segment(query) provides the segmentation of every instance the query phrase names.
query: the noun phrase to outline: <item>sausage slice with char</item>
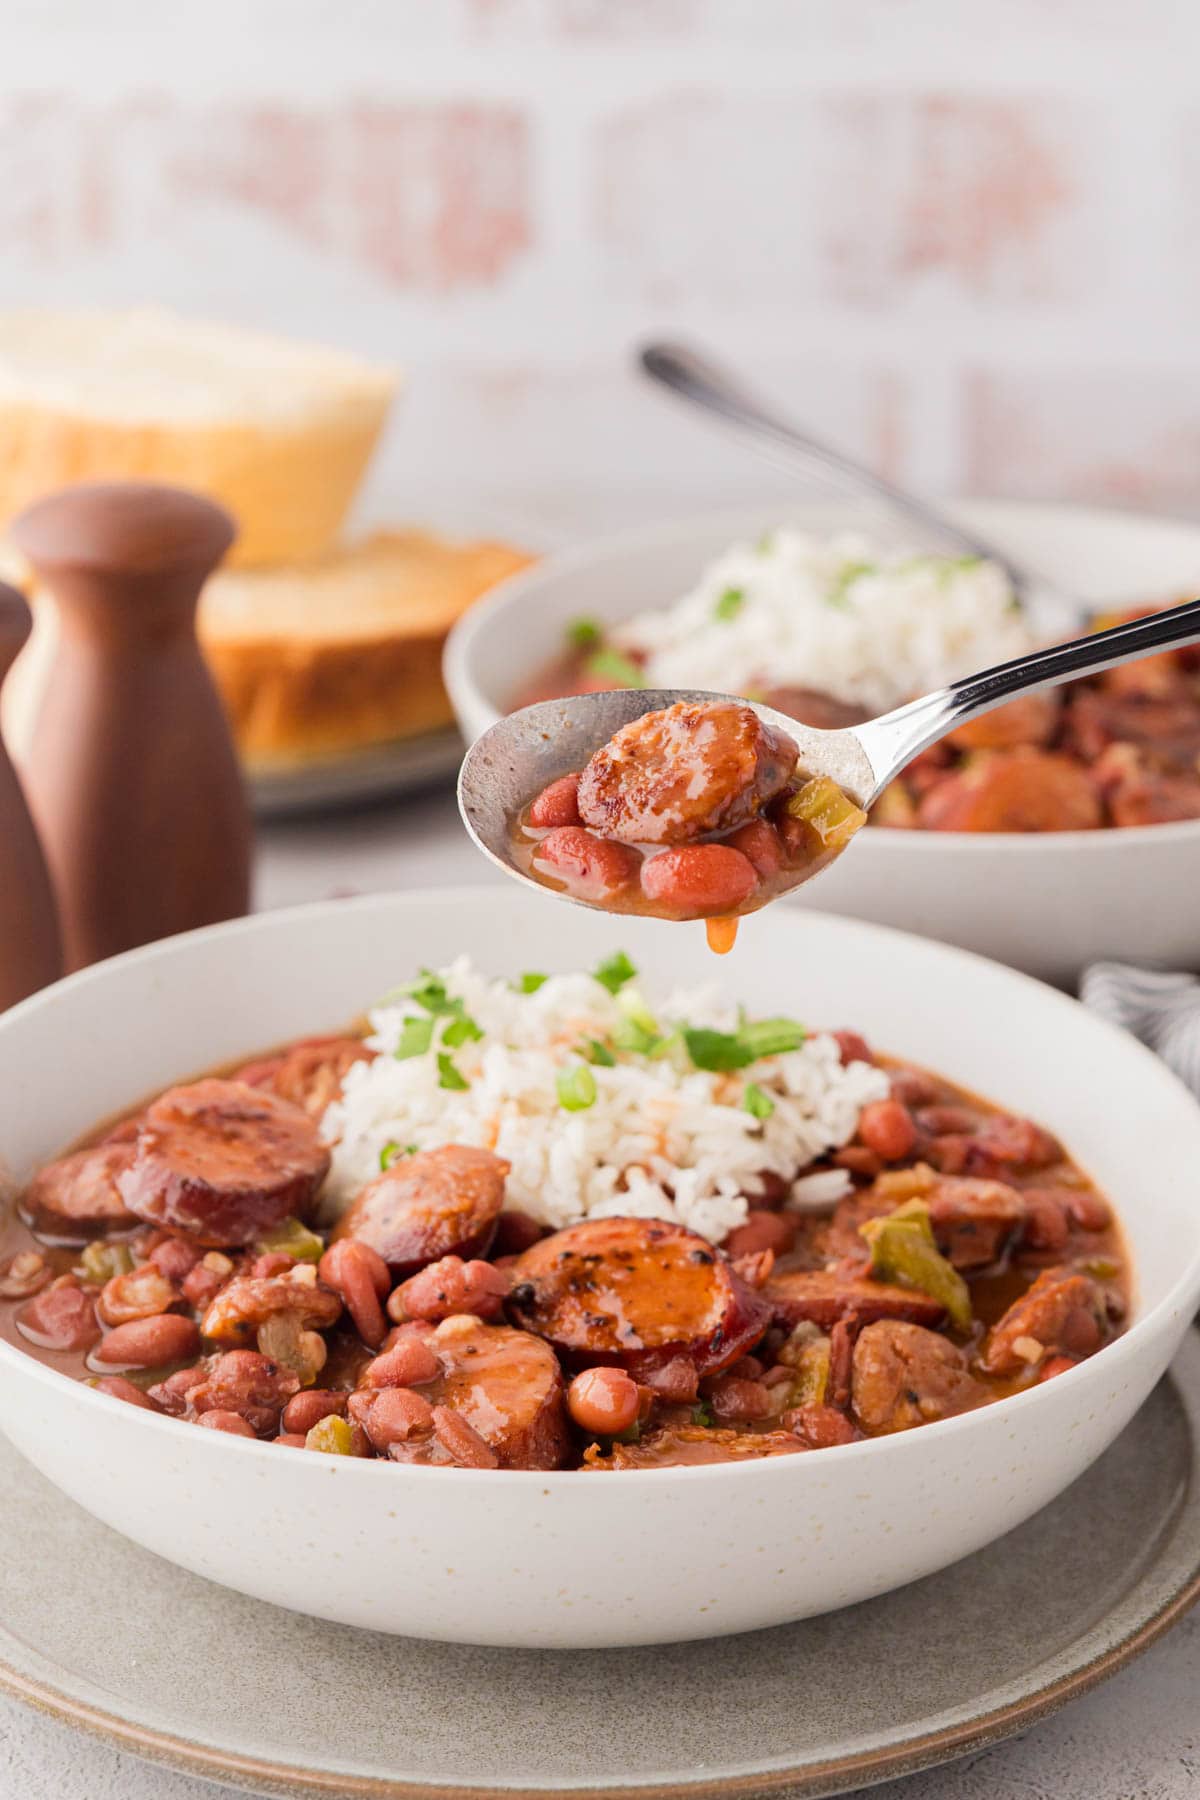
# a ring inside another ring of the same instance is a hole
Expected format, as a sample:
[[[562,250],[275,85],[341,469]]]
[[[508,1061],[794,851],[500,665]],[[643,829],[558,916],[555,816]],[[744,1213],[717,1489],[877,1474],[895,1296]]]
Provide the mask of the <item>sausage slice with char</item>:
[[[190,1232],[203,1244],[231,1247],[250,1242],[290,1215],[307,1217],[330,1165],[329,1152],[319,1139],[315,1124],[298,1108],[272,1094],[238,1082],[210,1079],[168,1090],[148,1108],[140,1123],[132,1163],[116,1177],[120,1195],[129,1209],[144,1221]]]
[[[821,1270],[794,1270],[771,1276],[763,1290],[763,1299],[769,1304],[777,1321],[790,1327],[807,1320],[828,1331],[841,1319],[854,1317],[860,1320],[898,1319],[936,1327],[946,1317],[942,1303],[920,1291],[833,1269]]]
[[[798,759],[798,747],[787,734],[763,723],[751,707],[732,703],[681,702],[630,722],[591,758],[580,777],[577,802],[583,822],[605,836],[631,844],[685,844],[713,833],[729,831],[754,819],[766,803],[786,787]]]
[[[493,1239],[502,1207],[509,1164],[485,1149],[450,1144],[401,1159],[364,1188],[340,1220],[332,1239],[354,1238],[373,1248],[399,1280],[450,1254],[469,1260],[485,1255]]]
[[[138,1221],[124,1201],[117,1185],[119,1176],[129,1167],[135,1153],[131,1142],[123,1141],[102,1143],[47,1164],[33,1178],[19,1201],[19,1210],[34,1231],[49,1239],[77,1243],[103,1233],[134,1227]]]
[[[545,1238],[523,1253],[513,1265],[509,1312],[514,1322],[548,1340],[574,1368],[598,1362],[616,1363],[643,1376],[681,1356],[691,1360],[701,1377],[734,1363],[761,1336],[769,1318],[768,1308],[706,1240],[681,1226],[659,1220],[620,1217],[588,1220]]]
[[[760,1459],[765,1457],[802,1452],[810,1447],[789,1430],[750,1432],[685,1425],[664,1427],[645,1435],[635,1444],[613,1443],[607,1455],[595,1444],[586,1452],[581,1466],[584,1471],[619,1470],[686,1466]]]

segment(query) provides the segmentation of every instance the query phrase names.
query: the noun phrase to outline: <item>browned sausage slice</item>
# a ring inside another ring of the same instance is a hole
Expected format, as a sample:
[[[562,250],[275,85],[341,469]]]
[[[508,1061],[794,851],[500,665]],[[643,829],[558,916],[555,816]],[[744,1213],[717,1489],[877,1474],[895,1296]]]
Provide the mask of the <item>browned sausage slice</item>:
[[[943,1321],[946,1312],[939,1301],[918,1291],[831,1269],[814,1271],[794,1270],[772,1276],[762,1292],[778,1321],[791,1327],[808,1320],[829,1331],[839,1319],[851,1317],[869,1321],[886,1318],[906,1320],[933,1326]]]
[[[442,1365],[442,1373],[418,1390],[431,1409],[448,1406],[460,1415],[496,1454],[500,1468],[555,1469],[565,1462],[570,1443],[561,1370],[552,1350],[541,1340],[506,1326],[489,1325],[463,1314],[442,1322],[427,1340]],[[393,1444],[388,1451],[393,1460],[425,1462],[451,1461],[436,1436],[428,1434]]]
[[[254,1062],[237,1071],[234,1079],[256,1087],[265,1087],[319,1120],[329,1105],[340,1096],[346,1074],[356,1063],[373,1060],[375,1053],[360,1038],[338,1034],[303,1040],[277,1055]]]
[[[702,1377],[734,1363],[762,1334],[770,1314],[759,1297],[705,1239],[674,1223],[634,1218],[588,1220],[543,1239],[522,1254],[513,1265],[509,1312],[516,1323],[548,1340],[573,1366],[615,1361],[639,1375],[683,1356],[691,1360]]]
[[[581,775],[577,801],[584,823],[608,837],[632,844],[682,844],[741,825],[756,817],[764,805],[787,785],[798,759],[798,747],[788,735],[764,724],[750,707],[729,703],[683,702],[631,722],[595,753]]]
[[[636,1444],[614,1443],[607,1455],[601,1452],[599,1445],[592,1445],[586,1453],[581,1466],[586,1471],[673,1467],[749,1460],[804,1451],[810,1447],[790,1431],[750,1432],[689,1426],[663,1427],[647,1434]]]
[[[397,1278],[406,1277],[431,1262],[452,1254],[468,1260],[484,1255],[491,1244],[503,1204],[508,1163],[487,1150],[453,1144],[400,1159],[363,1189],[337,1224],[333,1240],[351,1237],[367,1244],[383,1258]]]
[[[35,1232],[47,1239],[75,1243],[104,1232],[133,1227],[138,1222],[123,1200],[117,1186],[117,1178],[130,1164],[134,1154],[131,1142],[101,1143],[48,1164],[34,1176],[18,1203],[21,1214]]]
[[[239,1245],[253,1240],[288,1216],[306,1217],[328,1170],[330,1157],[312,1121],[299,1109],[269,1093],[236,1082],[208,1079],[166,1091],[146,1112],[139,1127],[134,1160],[117,1178],[120,1195],[132,1212],[149,1222],[191,1232],[200,1241],[213,1246]]]
[[[969,1409],[985,1398],[982,1386],[969,1374],[965,1353],[944,1336],[904,1320],[890,1319],[868,1324],[859,1334],[854,1349],[852,1371],[852,1405],[862,1429],[877,1434],[907,1429]]]
[[[1043,1272],[992,1328],[980,1359],[982,1368],[995,1375],[1015,1374],[1039,1364],[1046,1356],[1062,1354],[1077,1358],[1087,1357],[1100,1347],[1106,1333],[1107,1310],[1102,1289],[1091,1277],[1059,1268]]]

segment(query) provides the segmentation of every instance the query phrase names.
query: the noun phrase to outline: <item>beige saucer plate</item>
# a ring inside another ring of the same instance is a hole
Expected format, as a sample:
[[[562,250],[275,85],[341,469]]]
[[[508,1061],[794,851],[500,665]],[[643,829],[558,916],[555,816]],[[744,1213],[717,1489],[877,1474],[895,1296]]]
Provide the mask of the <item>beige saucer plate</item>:
[[[1054,1505],[988,1549],[944,1572],[867,1604],[787,1627],[705,1643],[605,1652],[504,1651],[397,1639],[328,1624],[241,1597],[173,1567],[108,1530],[56,1492],[0,1439],[0,1499],[7,1543],[0,1576],[0,1687],[135,1753],[259,1792],[460,1800],[500,1794],[687,1800],[774,1795],[826,1796],[943,1761],[1023,1729],[1122,1666],[1200,1598],[1200,1336],[1191,1332],[1168,1378],[1106,1455]],[[307,1556],[338,1554],[335,1541],[323,1552],[297,1545],[298,1584]]]

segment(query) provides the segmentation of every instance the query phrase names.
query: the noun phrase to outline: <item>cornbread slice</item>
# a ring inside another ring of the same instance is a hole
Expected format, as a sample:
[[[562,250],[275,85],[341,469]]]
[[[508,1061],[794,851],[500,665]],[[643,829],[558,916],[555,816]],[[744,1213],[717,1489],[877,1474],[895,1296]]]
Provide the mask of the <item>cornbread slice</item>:
[[[343,352],[152,310],[106,313],[0,312],[0,530],[29,502],[72,481],[96,478],[150,478],[175,483],[209,495],[232,511],[240,530],[230,561],[244,565],[292,562],[320,555],[334,543],[384,422],[396,384],[395,372]]]
[[[441,678],[442,649],[451,626],[477,597],[533,560],[525,553],[497,542],[456,543],[419,530],[383,531],[307,565],[283,569],[217,572],[204,591],[198,624],[202,647],[220,688],[244,760],[251,770],[287,767],[422,733],[450,724],[453,714]]]

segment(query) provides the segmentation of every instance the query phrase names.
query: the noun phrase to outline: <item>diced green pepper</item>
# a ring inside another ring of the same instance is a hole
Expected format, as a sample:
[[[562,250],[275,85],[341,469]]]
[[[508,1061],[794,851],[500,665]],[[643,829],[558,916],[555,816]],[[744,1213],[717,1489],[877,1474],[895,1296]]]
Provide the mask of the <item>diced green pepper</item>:
[[[866,1222],[858,1228],[871,1250],[869,1276],[923,1292],[942,1304],[954,1324],[964,1332],[971,1328],[972,1312],[969,1288],[960,1274],[937,1249],[927,1205],[916,1199],[906,1202],[890,1214]]]
[[[115,1276],[131,1272],[134,1266],[133,1254],[126,1244],[95,1241],[88,1244],[81,1253],[80,1264],[86,1282],[103,1285]]]
[[[842,848],[867,821],[867,813],[850,799],[830,777],[819,776],[809,779],[786,804],[786,813],[808,825],[826,849]]]
[[[287,1254],[299,1261],[318,1262],[326,1249],[324,1240],[295,1217],[289,1216],[258,1238],[255,1246],[258,1254],[279,1253]]]
[[[353,1440],[351,1428],[345,1419],[332,1413],[320,1420],[306,1432],[305,1448],[330,1454],[353,1455]]]

